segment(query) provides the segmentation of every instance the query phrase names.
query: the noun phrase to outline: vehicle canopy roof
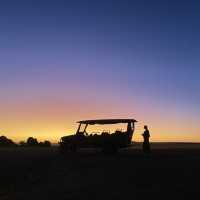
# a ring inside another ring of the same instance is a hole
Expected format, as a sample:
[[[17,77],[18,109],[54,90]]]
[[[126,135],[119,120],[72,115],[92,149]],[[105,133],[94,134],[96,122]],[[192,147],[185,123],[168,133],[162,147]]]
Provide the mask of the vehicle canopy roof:
[[[93,125],[97,124],[101,125],[106,124],[111,124],[124,123],[128,123],[132,122],[133,123],[138,122],[134,119],[98,119],[94,120],[87,120],[79,121],[76,123],[86,124]]]

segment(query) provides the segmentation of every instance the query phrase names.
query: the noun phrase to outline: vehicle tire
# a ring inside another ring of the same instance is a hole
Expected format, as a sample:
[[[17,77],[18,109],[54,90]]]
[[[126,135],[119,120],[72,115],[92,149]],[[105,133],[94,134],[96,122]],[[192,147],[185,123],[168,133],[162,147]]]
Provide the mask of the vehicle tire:
[[[69,152],[69,146],[66,142],[65,144],[61,144],[60,147],[60,153],[64,154],[68,152]]]
[[[72,144],[70,147],[71,152],[75,152],[73,153],[77,152],[77,145],[76,144]]]
[[[110,145],[106,145],[102,148],[102,152],[105,154],[113,154],[111,155],[116,154],[118,153],[118,147],[116,145],[108,144]]]

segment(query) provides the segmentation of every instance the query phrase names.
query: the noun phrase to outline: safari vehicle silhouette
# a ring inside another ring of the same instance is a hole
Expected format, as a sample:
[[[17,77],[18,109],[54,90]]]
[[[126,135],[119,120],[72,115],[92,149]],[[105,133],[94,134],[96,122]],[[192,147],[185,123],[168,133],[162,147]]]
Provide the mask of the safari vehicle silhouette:
[[[135,122],[138,122],[134,119],[100,119],[96,120],[85,120],[77,122],[79,125],[76,134],[74,135],[65,136],[60,139],[60,150],[62,153],[69,152],[76,152],[80,148],[101,148],[101,150],[105,153],[115,153],[119,150],[117,149],[128,147],[131,143],[131,142],[135,127]],[[87,131],[86,131],[89,125],[97,125],[120,124],[118,123],[123,123],[127,124],[127,128],[125,131],[117,130],[113,133],[108,133],[110,132],[104,131],[99,134],[92,134],[88,135]]]

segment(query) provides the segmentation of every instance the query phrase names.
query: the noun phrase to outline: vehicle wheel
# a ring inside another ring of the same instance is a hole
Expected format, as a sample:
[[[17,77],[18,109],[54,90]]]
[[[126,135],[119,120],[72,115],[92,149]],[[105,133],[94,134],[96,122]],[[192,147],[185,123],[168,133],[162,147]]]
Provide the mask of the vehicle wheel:
[[[62,144],[60,147],[60,152],[63,154],[69,152],[69,145],[67,144]]]
[[[77,145],[76,144],[72,144],[70,147],[71,152],[77,152]]]
[[[118,153],[118,147],[115,145],[107,145],[102,148],[102,152],[105,154],[114,154]]]

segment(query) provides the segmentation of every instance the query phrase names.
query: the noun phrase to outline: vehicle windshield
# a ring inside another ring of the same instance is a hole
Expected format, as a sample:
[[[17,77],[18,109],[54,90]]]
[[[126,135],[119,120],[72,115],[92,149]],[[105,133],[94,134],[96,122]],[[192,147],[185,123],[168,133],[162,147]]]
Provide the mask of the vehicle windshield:
[[[127,123],[121,123],[117,124],[113,124],[97,125],[88,125],[87,130],[86,128],[86,132],[88,135],[92,134],[96,134],[101,135],[101,134],[106,132],[107,133],[115,133],[116,131],[125,132],[126,132],[127,128]],[[83,132],[84,130],[85,125],[83,124],[81,127],[80,132]]]
[[[79,131],[81,133],[83,133],[85,130],[87,125],[85,124],[81,124]]]

